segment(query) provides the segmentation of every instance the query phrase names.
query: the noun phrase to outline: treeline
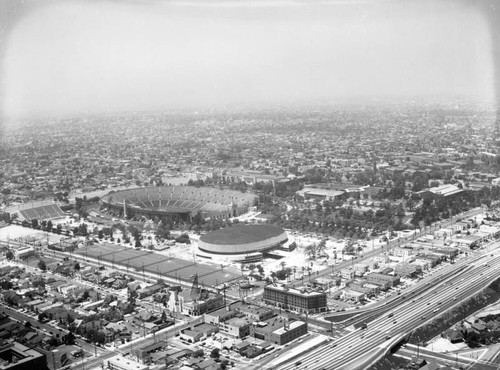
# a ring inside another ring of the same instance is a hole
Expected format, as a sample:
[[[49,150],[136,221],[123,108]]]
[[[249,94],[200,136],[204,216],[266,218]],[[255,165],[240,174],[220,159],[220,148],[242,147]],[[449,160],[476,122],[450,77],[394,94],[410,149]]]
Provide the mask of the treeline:
[[[300,204],[295,203],[293,207],[289,210],[283,207],[277,205],[264,207],[263,211],[271,214],[271,222],[279,226],[290,229],[297,230],[302,232],[317,233],[334,236],[337,238],[351,238],[356,239],[365,238],[370,230],[373,235],[384,230],[403,230],[406,226],[402,223],[406,215],[402,204],[391,204],[388,202],[382,204],[380,209],[377,210],[361,208],[354,203],[342,207],[342,202],[337,201],[335,202],[324,201],[322,206],[319,202],[311,207],[299,208]]]
[[[415,228],[422,228],[442,219],[447,219],[462,212],[484,205],[490,207],[493,201],[500,200],[500,187],[495,186],[490,189],[486,187],[478,191],[466,190],[461,193],[449,198],[442,197],[433,199],[429,198],[424,199],[422,205],[415,209],[415,213],[411,221]]]

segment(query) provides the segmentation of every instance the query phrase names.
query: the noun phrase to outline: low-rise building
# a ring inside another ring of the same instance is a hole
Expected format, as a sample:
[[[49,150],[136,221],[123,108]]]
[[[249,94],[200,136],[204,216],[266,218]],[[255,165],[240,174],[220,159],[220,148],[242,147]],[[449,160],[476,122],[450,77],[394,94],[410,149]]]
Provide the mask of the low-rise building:
[[[361,300],[365,299],[366,295],[364,292],[361,292],[353,289],[347,288],[342,291],[342,298],[345,300],[351,300],[357,302],[361,301]]]
[[[78,286],[73,284],[69,284],[65,285],[59,286],[58,291],[65,296],[67,296],[71,295],[76,291],[79,289],[82,289]]]
[[[239,301],[231,305],[231,308],[237,311],[242,313],[250,319],[258,321],[267,319],[272,317],[275,315],[274,311],[265,307],[261,307],[247,304],[243,302]]]
[[[342,268],[340,272],[340,274],[341,278],[346,279],[353,279],[355,275],[355,273],[354,269],[350,268]]]
[[[163,341],[159,341],[159,342],[144,346],[142,346],[136,349],[131,353],[131,357],[133,360],[138,362],[144,365],[149,365],[151,362],[151,353],[165,347],[167,343]]]
[[[25,259],[34,255],[35,251],[33,246],[27,245],[21,245],[15,248],[12,248],[12,251],[16,260],[20,260]]]
[[[194,316],[198,316],[213,310],[224,307],[224,297],[220,294],[208,294],[197,300],[193,300],[188,292],[172,290],[167,304],[168,309],[173,312],[178,312],[185,315]]]
[[[389,257],[384,255],[378,255],[380,256],[375,256],[371,259],[374,259],[372,260],[379,264],[385,264],[389,262]]]
[[[429,265],[431,268],[436,266],[436,265],[440,263],[441,259],[441,257],[436,255],[430,254],[426,254],[424,255],[419,255],[418,258],[420,260],[424,260],[429,262]]]
[[[195,343],[202,339],[203,338],[203,334],[200,332],[193,330],[187,329],[180,332],[180,338],[190,343]]]
[[[263,321],[255,322],[250,326],[250,335],[256,338],[261,339],[274,344],[283,345],[307,333],[307,323],[300,321],[288,321],[288,319],[278,316]]]
[[[219,323],[218,328],[220,332],[236,338],[244,338],[250,334],[250,324],[255,321],[250,319],[243,314],[240,313],[235,316],[226,320],[223,322]]]
[[[115,356],[108,359],[104,360],[104,365],[107,369],[112,370],[148,370],[149,366],[140,363],[127,358],[120,354],[120,355]]]
[[[420,266],[412,263],[403,262],[398,264],[395,267],[395,274],[399,276],[406,277],[413,277],[418,274],[422,272]]]
[[[366,276],[368,282],[371,283],[381,286],[381,289],[384,290],[388,289],[399,284],[400,280],[401,279],[397,276],[388,275],[380,273],[371,273]]]
[[[397,247],[392,249],[392,253],[394,256],[406,258],[407,258],[415,253],[414,252],[412,248],[401,247]]]
[[[35,350],[25,346],[17,342],[12,343],[0,348],[0,368],[3,370],[21,370],[42,369],[46,369],[46,359],[45,355]]]
[[[430,261],[428,260],[418,258],[412,263],[419,266],[420,266],[421,270],[428,270],[430,265]]]
[[[362,276],[368,271],[368,267],[366,264],[362,263],[358,263],[353,265],[353,269],[356,276]]]
[[[152,295],[159,292],[164,288],[164,284],[162,283],[158,283],[153,285],[142,288],[137,290],[139,300],[140,299],[141,299]]]

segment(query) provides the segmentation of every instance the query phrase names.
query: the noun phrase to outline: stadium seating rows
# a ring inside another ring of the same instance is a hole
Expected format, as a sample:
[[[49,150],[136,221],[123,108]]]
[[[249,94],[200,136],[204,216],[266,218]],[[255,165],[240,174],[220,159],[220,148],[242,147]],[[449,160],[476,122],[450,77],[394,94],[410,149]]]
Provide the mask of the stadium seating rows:
[[[20,211],[22,217],[28,220],[34,219],[41,220],[49,220],[61,218],[65,218],[65,214],[58,205],[54,204],[49,204],[51,205],[46,205],[27,209]]]
[[[165,209],[169,207],[183,208],[188,209],[211,213],[227,211],[233,202],[239,206],[246,205],[251,205],[255,196],[231,190],[222,190],[214,188],[199,188],[192,186],[166,186],[164,187],[147,187],[121,191],[113,193],[105,197],[105,201],[116,204],[121,203],[126,199],[128,205],[135,206],[146,209]]]

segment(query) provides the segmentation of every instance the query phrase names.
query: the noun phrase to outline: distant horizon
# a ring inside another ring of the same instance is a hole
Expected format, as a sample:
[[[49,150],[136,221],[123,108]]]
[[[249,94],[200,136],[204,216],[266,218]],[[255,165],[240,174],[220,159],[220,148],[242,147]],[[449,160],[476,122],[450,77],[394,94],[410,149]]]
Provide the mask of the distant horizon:
[[[351,108],[371,106],[378,106],[382,109],[397,106],[401,107],[436,106],[447,104],[455,104],[458,109],[466,108],[470,105],[479,106],[497,111],[498,105],[495,99],[484,99],[484,97],[472,95],[468,96],[442,97],[415,96],[399,97],[351,97],[339,98],[332,102],[318,101],[307,101],[291,103],[237,103],[220,106],[172,107],[150,108],[108,111],[87,111],[71,112],[55,114],[51,112],[39,112],[28,114],[4,117],[4,124],[51,119],[71,119],[88,117],[113,116],[132,114],[201,114],[234,113],[255,111],[257,113],[263,111],[277,111],[282,110],[297,111],[311,109],[322,109]]]
[[[495,72],[490,24],[482,7],[473,2],[447,0],[330,1],[310,3],[303,1],[239,2],[216,1],[166,2],[88,2],[81,0],[39,2],[15,0],[3,5],[8,22],[5,39],[1,46],[0,82],[1,112],[4,118],[108,113],[121,111],[216,110],[239,106],[300,106],[327,102],[381,99],[414,100],[423,97],[440,100],[470,97],[487,102],[495,100]]]

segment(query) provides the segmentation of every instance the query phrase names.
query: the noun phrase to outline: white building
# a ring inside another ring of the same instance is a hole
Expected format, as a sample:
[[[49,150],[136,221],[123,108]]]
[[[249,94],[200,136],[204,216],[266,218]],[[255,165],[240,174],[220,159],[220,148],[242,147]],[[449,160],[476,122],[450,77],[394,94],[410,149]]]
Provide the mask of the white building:
[[[149,366],[140,363],[127,358],[120,354],[120,355],[115,356],[108,359],[104,360],[104,364],[107,369],[114,370],[148,370]]]

